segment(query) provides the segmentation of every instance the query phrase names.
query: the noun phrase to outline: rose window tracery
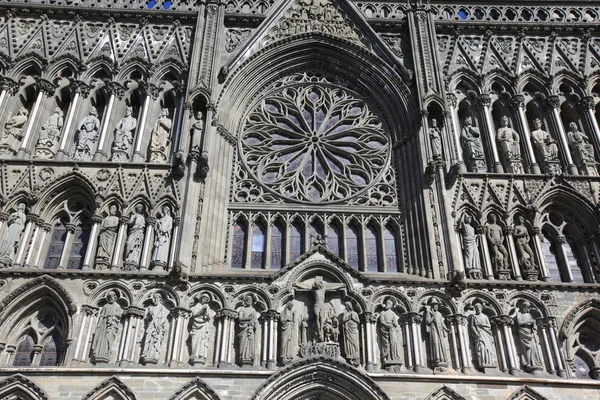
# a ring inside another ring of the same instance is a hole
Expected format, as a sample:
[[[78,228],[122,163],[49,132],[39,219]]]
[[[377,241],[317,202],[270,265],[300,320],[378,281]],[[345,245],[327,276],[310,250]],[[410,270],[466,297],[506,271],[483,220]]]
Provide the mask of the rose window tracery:
[[[391,154],[390,145],[378,116],[362,101],[349,92],[338,87],[309,84],[284,87],[263,99],[249,114],[240,137],[240,152],[246,168],[261,185],[264,191],[276,196],[307,203],[331,203],[346,200],[366,191],[381,181],[389,165]]]

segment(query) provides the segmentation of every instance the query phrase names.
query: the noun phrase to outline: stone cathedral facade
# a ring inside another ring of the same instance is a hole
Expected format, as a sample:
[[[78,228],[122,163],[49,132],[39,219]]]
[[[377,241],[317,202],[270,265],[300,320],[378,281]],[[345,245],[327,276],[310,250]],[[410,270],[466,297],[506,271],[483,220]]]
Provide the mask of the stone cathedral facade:
[[[597,399],[600,395],[600,6],[594,1],[295,0],[0,0],[0,400],[180,400]]]

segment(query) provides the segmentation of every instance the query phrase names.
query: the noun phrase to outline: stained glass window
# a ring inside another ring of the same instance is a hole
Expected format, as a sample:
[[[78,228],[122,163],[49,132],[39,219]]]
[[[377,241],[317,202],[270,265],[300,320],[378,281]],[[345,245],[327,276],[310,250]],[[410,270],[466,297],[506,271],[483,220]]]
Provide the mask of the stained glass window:
[[[572,282],[579,283],[586,283],[580,266],[580,261],[578,257],[577,247],[575,241],[570,237],[566,235],[566,242],[563,246],[565,252],[566,258],[567,263],[571,273]]]
[[[23,367],[27,366],[31,366],[33,358],[33,354],[34,340],[31,335],[27,334],[18,345],[15,353],[15,357],[13,362],[13,366]]]
[[[332,253],[341,257],[342,256],[341,251],[343,247],[343,243],[341,241],[343,240],[341,228],[337,224],[333,224],[329,227],[327,241],[328,250]]]
[[[347,255],[347,263],[352,267],[357,270],[359,269],[360,260],[359,253],[359,236],[358,229],[352,225],[347,228],[346,233]]]
[[[378,238],[378,234],[377,230],[374,226],[368,225],[365,234],[365,247],[367,267],[367,271],[373,272],[377,272],[379,270],[378,265],[378,244],[377,246]]]
[[[542,249],[545,262],[548,269],[551,281],[555,282],[559,282],[563,281],[563,274],[560,268],[559,261],[556,254],[555,249],[555,245],[550,240],[548,235],[545,232],[542,238]]]
[[[243,221],[239,221],[234,227],[232,246],[231,267],[234,268],[243,268],[245,261],[246,245],[247,229],[245,224]]]
[[[304,251],[304,238],[302,226],[296,222],[291,226],[290,233],[289,260],[292,261],[301,255]]]
[[[270,269],[280,269],[283,265],[282,255],[283,253],[283,244],[284,230],[282,224],[278,223],[275,223],[272,228],[271,233],[271,250]]]
[[[53,335],[46,343],[43,348],[41,355],[40,362],[39,366],[56,366],[58,363],[58,353],[62,344],[58,335]]]
[[[90,233],[90,224],[86,221],[79,225],[76,229],[74,233],[73,243],[71,247],[69,261],[68,259],[67,269],[80,269],[82,268]]]
[[[62,253],[66,239],[67,234],[67,230],[61,222],[59,222],[55,225],[50,237],[50,241],[48,253],[46,259],[44,266],[44,269],[57,269],[59,266]]]
[[[398,271],[397,246],[395,231],[389,227],[384,230],[384,239],[385,259],[386,271],[390,272],[394,272]]]
[[[257,222],[254,226],[252,230],[252,237],[251,260],[251,268],[262,268],[264,264],[265,246],[265,239],[266,229],[263,223]]]

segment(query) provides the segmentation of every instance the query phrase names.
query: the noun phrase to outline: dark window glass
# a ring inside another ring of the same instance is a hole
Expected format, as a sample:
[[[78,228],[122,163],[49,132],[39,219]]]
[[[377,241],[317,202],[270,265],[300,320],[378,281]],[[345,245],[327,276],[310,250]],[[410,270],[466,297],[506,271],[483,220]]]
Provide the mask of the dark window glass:
[[[50,241],[49,248],[44,266],[44,269],[57,269],[59,266],[62,253],[66,239],[67,233],[66,229],[62,223],[59,223],[54,226],[54,228],[50,237]]]
[[[332,253],[338,256],[342,256],[341,251],[343,245],[341,242],[342,238],[342,234],[341,230],[337,224],[334,224],[329,227],[327,242],[328,250]]]
[[[295,223],[291,226],[290,233],[289,260],[292,261],[301,255],[304,251],[304,239],[303,230],[299,223]]]
[[[31,366],[33,358],[33,354],[34,340],[31,335],[27,334],[23,339],[18,345],[16,350],[14,359],[13,366],[22,367]]]
[[[74,233],[73,243],[72,243],[69,260],[68,261],[67,269],[80,269],[83,267],[83,263],[89,239],[90,231],[90,225],[86,222],[77,227]]]
[[[266,229],[262,223],[257,223],[252,230],[252,237],[251,260],[251,268],[262,268],[264,264],[265,244],[265,234]]]
[[[39,366],[57,366],[58,362],[58,353],[60,349],[61,345],[60,338],[55,334],[44,346],[41,355],[40,362]]]
[[[245,260],[245,250],[247,231],[246,225],[241,221],[234,226],[232,249],[231,268],[243,268]]]
[[[367,267],[367,271],[374,272],[378,272],[378,248],[377,244],[378,238],[378,233],[375,227],[371,226],[367,226],[365,238],[365,246]]]
[[[284,234],[284,230],[282,225],[278,223],[275,223],[272,229],[271,236],[271,250],[270,269],[278,269],[282,268],[283,240]]]
[[[359,269],[359,237],[358,230],[355,226],[351,226],[346,229],[347,251],[347,263],[352,267],[357,270]]]
[[[582,273],[581,264],[578,256],[577,247],[575,242],[571,237],[566,236],[566,243],[563,245],[567,261],[568,266],[570,270],[572,278],[572,282],[579,283],[585,283],[585,281]]]
[[[397,246],[395,232],[390,228],[386,228],[384,231],[385,262],[386,266],[386,271],[391,272],[398,272]]]
[[[559,261],[556,254],[555,244],[551,242],[548,236],[545,233],[542,237],[542,248],[544,259],[546,263],[549,273],[550,277],[553,282],[559,282],[564,281],[562,272],[560,268]]]

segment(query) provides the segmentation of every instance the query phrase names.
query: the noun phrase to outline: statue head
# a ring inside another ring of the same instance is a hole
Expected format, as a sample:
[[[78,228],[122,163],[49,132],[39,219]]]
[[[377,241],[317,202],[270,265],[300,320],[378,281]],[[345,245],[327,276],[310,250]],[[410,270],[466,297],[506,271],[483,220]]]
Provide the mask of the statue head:
[[[197,297],[196,296],[197,301],[202,304],[208,304],[210,301],[210,297],[208,294],[204,293]]]
[[[576,132],[578,131],[578,127],[576,123],[575,122],[571,122],[569,125],[569,128],[571,132]]]
[[[437,118],[436,120],[435,118],[431,120],[432,127],[435,128],[437,127]]]
[[[324,288],[324,282],[321,280],[316,280],[316,278],[313,284],[314,289],[315,288],[320,289]]]
[[[155,292],[152,296],[153,303],[156,305],[161,304],[163,300],[161,294],[157,292]]]
[[[291,300],[286,303],[286,307],[288,310],[292,310],[293,306],[294,305],[293,300]]]
[[[353,311],[353,307],[351,303],[351,302],[348,301],[344,303],[344,308],[345,306],[346,311],[351,312],[349,311]]]
[[[521,303],[520,307],[520,311],[523,313],[529,313],[531,308],[531,304],[529,301],[525,300]]]
[[[98,116],[98,112],[96,108],[95,107],[91,107],[89,113],[89,115],[95,116],[97,117]]]
[[[518,220],[519,224],[524,225],[525,221],[525,219],[521,214],[519,217],[518,215]]]
[[[54,112],[54,113],[58,114],[62,114],[62,111],[60,107],[55,107]]]
[[[436,297],[432,297],[430,301],[429,302],[429,306],[435,311],[437,311],[439,307],[440,302],[439,301]]]
[[[162,207],[163,216],[166,215],[172,216],[170,215],[172,215],[169,206],[166,205]]]
[[[472,122],[472,118],[473,117],[469,116],[464,119],[464,121],[465,125],[469,126],[472,125],[473,121]]]
[[[254,299],[252,295],[248,294],[244,296],[244,305],[247,306],[252,306],[254,302]]]
[[[170,116],[169,115],[169,110],[166,108],[162,108],[161,111],[161,116],[166,117]]]
[[[394,305],[394,301],[391,297],[387,297],[384,301],[383,305],[386,310],[392,309]]]
[[[483,304],[482,300],[478,299],[477,299],[473,301],[472,306],[474,307],[476,314],[481,314],[481,313],[483,309]]]
[[[26,107],[21,107],[18,112],[18,115],[23,115],[27,116],[29,112]]]
[[[118,215],[117,214],[117,206],[113,204],[109,208],[109,215],[114,216]]]
[[[25,212],[26,207],[25,203],[19,203],[17,207],[17,210],[24,212]]]
[[[116,299],[116,295],[114,291],[113,293],[112,291],[107,294],[106,298],[109,304],[111,304],[115,303]]]
[[[132,114],[132,108],[133,107],[129,106],[125,108],[127,109],[126,110],[125,115],[127,116],[131,116]]]
[[[491,223],[496,223],[497,219],[497,217],[494,213],[490,214],[489,218]]]
[[[507,116],[502,116],[500,120],[500,124],[503,128],[504,127],[508,126],[509,121]]]
[[[472,222],[472,218],[471,215],[467,214],[466,213],[464,217],[464,221],[466,224],[470,224]]]
[[[139,204],[135,206],[135,211],[139,214],[143,213],[144,209],[143,205],[141,204]]]
[[[541,129],[542,125],[542,121],[538,118],[537,118],[533,120],[533,125],[535,129]]]
[[[196,120],[203,120],[203,115],[201,111],[197,111],[195,116]]]

